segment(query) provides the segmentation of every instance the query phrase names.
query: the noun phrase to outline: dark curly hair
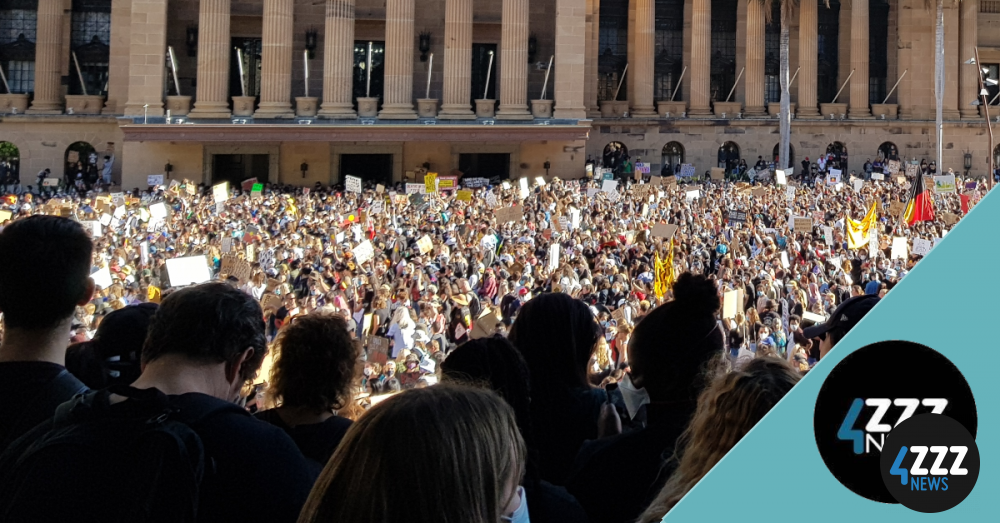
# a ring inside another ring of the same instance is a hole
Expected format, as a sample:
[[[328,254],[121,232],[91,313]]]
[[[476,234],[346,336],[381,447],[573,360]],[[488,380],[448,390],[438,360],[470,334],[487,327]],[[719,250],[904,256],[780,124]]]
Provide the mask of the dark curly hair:
[[[342,409],[350,403],[353,389],[359,377],[361,348],[351,336],[345,320],[338,315],[313,313],[299,318],[282,330],[275,343],[276,351],[270,381],[271,393],[286,406],[307,407],[322,411]]]

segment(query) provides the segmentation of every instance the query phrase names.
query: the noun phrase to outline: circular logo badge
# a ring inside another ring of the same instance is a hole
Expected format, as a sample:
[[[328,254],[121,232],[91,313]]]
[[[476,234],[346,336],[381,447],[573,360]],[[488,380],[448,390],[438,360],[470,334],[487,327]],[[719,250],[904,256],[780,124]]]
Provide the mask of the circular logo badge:
[[[885,484],[880,473],[881,453],[893,428],[914,416],[928,413],[947,415],[965,427],[974,438],[977,428],[977,412],[971,388],[955,365],[939,352],[920,344],[904,341],[886,341],[866,346],[850,354],[834,368],[819,391],[814,416],[814,430],[819,452],[829,470],[846,487],[857,494],[871,500],[886,503],[897,503]]]
[[[980,466],[980,455],[974,438],[962,424],[945,415],[923,414],[904,421],[893,429],[882,451],[880,461],[881,478],[890,493],[898,502],[913,510],[926,513],[941,512],[952,508],[962,502],[972,491],[978,478]]]

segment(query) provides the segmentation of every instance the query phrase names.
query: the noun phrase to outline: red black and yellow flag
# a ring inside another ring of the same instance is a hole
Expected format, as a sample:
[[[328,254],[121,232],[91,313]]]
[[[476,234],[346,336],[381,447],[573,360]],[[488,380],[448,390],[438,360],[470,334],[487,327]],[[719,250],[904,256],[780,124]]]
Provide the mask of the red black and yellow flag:
[[[903,216],[904,221],[908,226],[918,222],[934,220],[933,195],[924,183],[924,177],[918,174],[915,178],[911,192],[910,198]]]

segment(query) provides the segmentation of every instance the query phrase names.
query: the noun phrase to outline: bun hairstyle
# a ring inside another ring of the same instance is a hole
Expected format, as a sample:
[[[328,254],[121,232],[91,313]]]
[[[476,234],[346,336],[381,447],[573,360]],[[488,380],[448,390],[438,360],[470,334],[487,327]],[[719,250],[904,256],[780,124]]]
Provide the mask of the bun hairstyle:
[[[709,362],[724,351],[724,337],[716,317],[720,302],[715,284],[705,277],[687,272],[678,277],[673,288],[675,299],[656,308],[641,320],[633,332],[629,348],[629,356],[634,374],[641,375],[643,386],[648,390],[655,401],[695,399],[704,387],[704,375]]]

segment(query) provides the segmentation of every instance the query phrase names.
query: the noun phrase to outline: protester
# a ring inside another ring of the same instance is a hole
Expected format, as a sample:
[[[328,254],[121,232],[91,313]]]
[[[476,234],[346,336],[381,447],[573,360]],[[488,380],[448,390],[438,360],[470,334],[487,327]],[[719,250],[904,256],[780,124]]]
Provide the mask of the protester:
[[[699,397],[696,411],[679,442],[679,447],[665,468],[672,471],[666,484],[639,519],[640,523],[658,523],[670,509],[722,459],[799,381],[800,375],[782,361],[770,358],[759,358],[750,363],[744,370],[732,372],[715,380]],[[725,429],[720,429],[719,422],[725,420]]]
[[[840,304],[826,322],[804,329],[802,333],[805,339],[819,339],[819,358],[825,357],[844,336],[873,308],[879,303],[880,297],[876,295],[864,295],[854,297]]]
[[[39,425],[0,456],[0,521],[140,521],[151,515],[162,521],[228,521],[295,522],[315,478],[306,460],[283,430],[252,418],[248,412],[236,405],[246,384],[256,375],[267,350],[261,308],[251,297],[224,284],[214,283],[179,290],[166,297],[153,319],[142,354],[143,374],[130,386],[119,386],[79,396],[63,407],[51,421]]]
[[[142,303],[117,310],[110,313],[102,319],[93,339],[72,345],[66,350],[66,368],[92,389],[101,389],[113,385],[129,385],[137,379],[141,372],[141,356],[149,325],[158,307],[156,303]]]
[[[445,523],[497,523],[504,517],[512,521],[525,521],[530,501],[519,486],[524,472],[525,448],[510,407],[492,392],[452,385],[439,386],[408,391],[376,405],[351,428],[316,483],[299,519],[300,523],[342,522],[346,523],[431,521]]]
[[[612,523],[634,521],[663,484],[657,480],[665,457],[672,455],[675,442],[687,426],[704,385],[704,376],[711,371],[709,364],[725,358],[723,332],[714,316],[720,305],[715,285],[706,278],[688,273],[679,278],[673,288],[675,299],[655,309],[635,327],[628,349],[630,371],[619,385],[630,417],[635,419],[641,406],[645,408],[645,427],[629,433],[585,443],[576,459],[575,471],[568,485],[569,491],[580,500],[591,520]],[[606,479],[615,475],[628,462],[628,473],[609,483]]]
[[[352,405],[361,356],[360,345],[354,341],[343,317],[315,312],[298,318],[281,332],[275,342],[276,356],[269,381],[269,394],[279,406],[257,413],[255,417],[279,427],[289,435],[305,456],[321,467],[326,464],[351,424],[350,420],[335,413]]]
[[[0,234],[0,311],[3,315],[3,335],[0,344],[0,398],[0,452],[7,448],[14,440],[54,414],[57,406],[88,388],[69,373],[64,366],[71,327],[75,321],[75,307],[86,305],[94,294],[95,284],[89,277],[93,244],[79,224],[67,219],[53,216],[31,216],[5,226]]]

